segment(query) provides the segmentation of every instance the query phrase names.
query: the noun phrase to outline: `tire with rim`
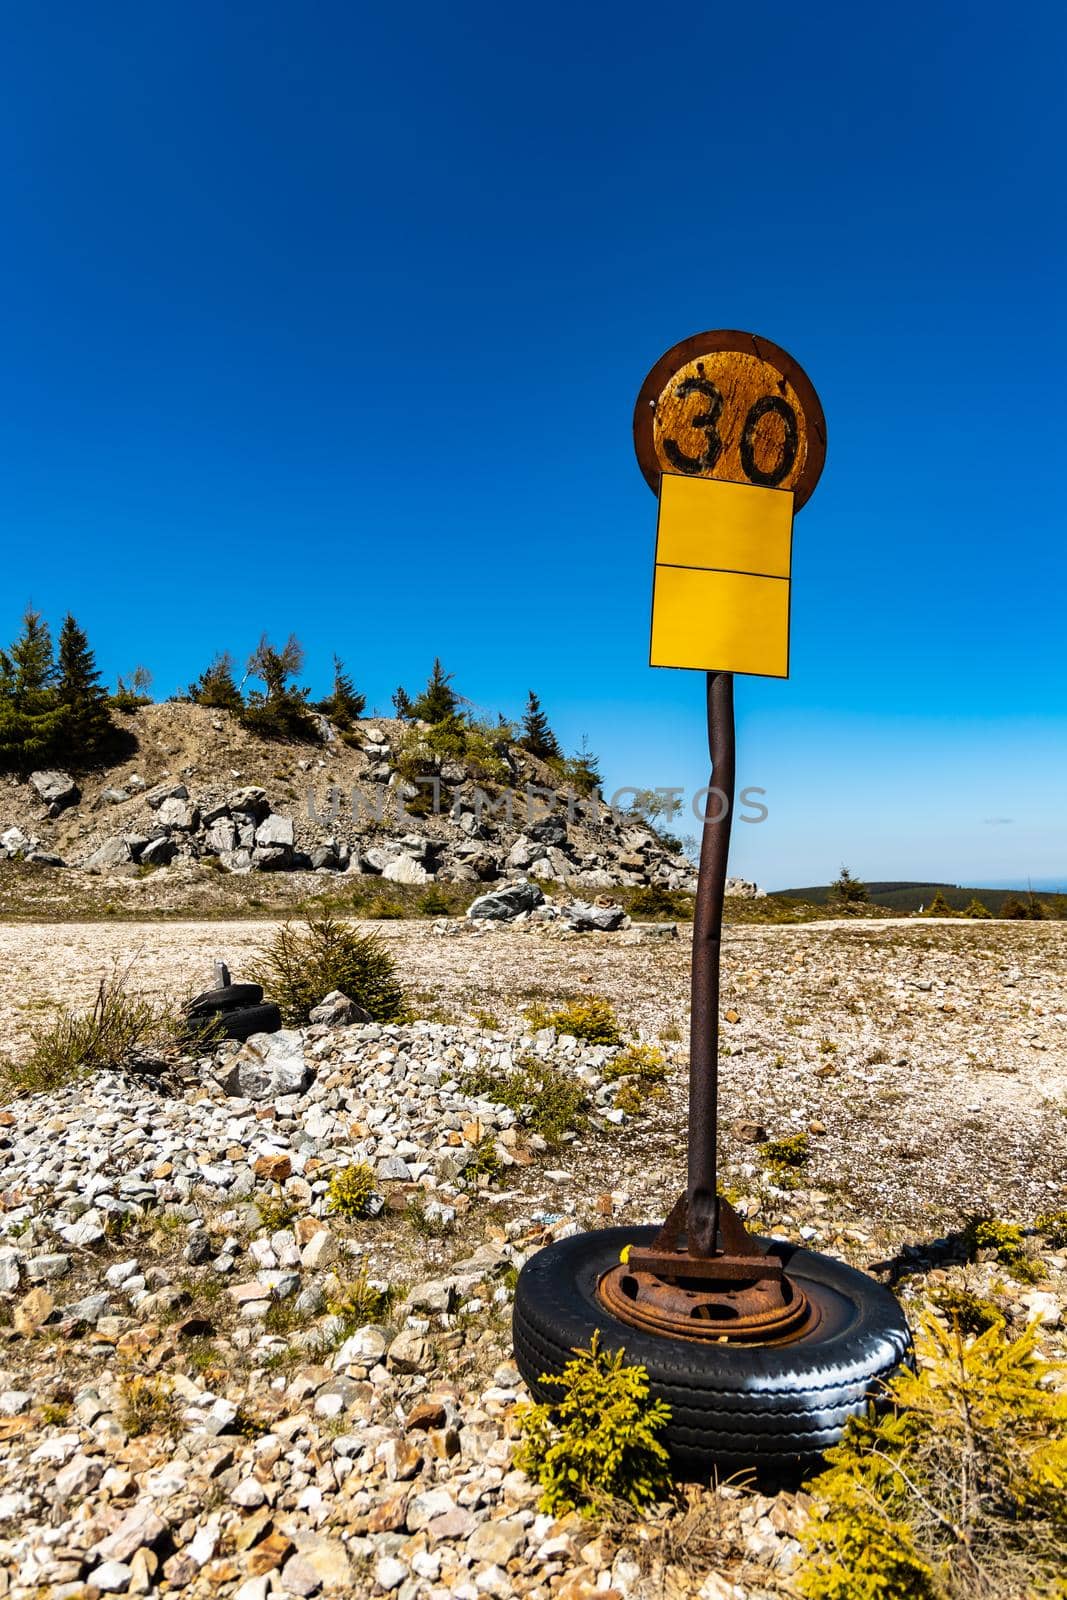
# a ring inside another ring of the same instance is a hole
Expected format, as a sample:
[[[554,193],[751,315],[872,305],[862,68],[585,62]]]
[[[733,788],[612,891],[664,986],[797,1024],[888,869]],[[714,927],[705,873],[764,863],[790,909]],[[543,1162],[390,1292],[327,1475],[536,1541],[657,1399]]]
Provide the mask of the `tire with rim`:
[[[559,1376],[575,1348],[587,1348],[596,1329],[604,1349],[625,1349],[627,1361],[647,1368],[652,1395],[671,1406],[671,1420],[661,1435],[678,1469],[704,1477],[713,1466],[729,1472],[749,1468],[786,1475],[814,1468],[825,1450],[839,1441],[849,1416],[862,1413],[882,1383],[909,1355],[911,1334],[894,1295],[862,1273],[830,1257],[775,1241],[788,1273],[820,1307],[819,1323],[791,1344],[753,1346],[695,1341],[654,1334],[623,1323],[602,1305],[595,1294],[599,1278],[618,1261],[623,1245],[651,1243],[657,1227],[608,1228],[572,1236],[540,1250],[522,1269],[516,1289],[513,1318],[514,1351],[518,1368],[536,1400],[556,1403],[561,1391],[540,1381],[542,1374]]]

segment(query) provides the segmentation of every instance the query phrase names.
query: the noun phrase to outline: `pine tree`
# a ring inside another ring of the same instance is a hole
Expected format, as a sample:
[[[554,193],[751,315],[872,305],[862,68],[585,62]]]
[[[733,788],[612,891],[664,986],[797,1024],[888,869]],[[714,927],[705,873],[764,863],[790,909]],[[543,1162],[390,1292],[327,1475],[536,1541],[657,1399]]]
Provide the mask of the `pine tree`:
[[[0,769],[27,769],[40,765],[58,755],[63,713],[58,703],[55,686],[56,673],[50,630],[40,614],[29,608],[24,616],[22,633],[6,654],[0,652]]]
[[[335,654],[333,658],[334,666],[333,693],[316,708],[331,719],[334,725],[343,732],[351,731],[353,725],[363,714],[366,704],[366,697],[357,691],[351,677],[345,670],[342,660]]]
[[[520,746],[531,754],[543,760],[560,759],[561,748],[538,698],[534,691],[530,689],[526,709],[522,721],[522,732],[519,742]]]
[[[234,677],[234,659],[227,650],[217,654],[199,678],[189,686],[188,695],[190,700],[206,707],[238,713],[242,711],[244,702]]]
[[[73,765],[90,766],[102,759],[113,744],[115,731],[108,709],[108,695],[101,683],[94,656],[86,635],[69,612],[63,622],[59,636],[57,700],[62,711],[62,737],[73,753]]]
[[[839,877],[830,887],[829,899],[843,906],[848,906],[865,904],[869,901],[868,889],[862,881],[854,877],[846,866],[842,866]]]
[[[566,783],[572,786],[579,795],[587,798],[600,788],[602,781],[598,760],[588,747],[587,736],[583,734],[579,750],[563,762],[559,770]]]
[[[413,713],[413,706],[410,697],[402,686],[398,686],[391,698],[398,720],[411,720]]]
[[[431,675],[423,692],[415,701],[411,709],[412,715],[417,719],[434,724],[444,721],[456,713],[457,698],[450,686],[453,675],[445,672],[439,658],[435,658]]]
[[[308,707],[308,689],[291,682],[303,668],[304,649],[294,635],[290,635],[285,646],[279,651],[264,634],[248,662],[248,674],[261,680],[266,686],[266,693],[254,691],[249,697],[240,719],[243,726],[265,738],[318,742],[320,733]]]

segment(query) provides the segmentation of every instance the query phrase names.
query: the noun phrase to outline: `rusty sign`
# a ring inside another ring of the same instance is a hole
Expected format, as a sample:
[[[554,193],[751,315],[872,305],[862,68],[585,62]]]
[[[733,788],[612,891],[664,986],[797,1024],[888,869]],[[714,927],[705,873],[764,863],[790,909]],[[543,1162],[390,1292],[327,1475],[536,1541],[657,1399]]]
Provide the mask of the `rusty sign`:
[[[757,335],[730,330],[716,330],[692,336],[671,348],[653,367],[640,390],[634,413],[635,448],[643,476],[657,495],[662,474],[670,473],[792,491],[796,510],[803,506],[817,483],[826,455],[826,426],[818,396],[802,368],[780,347]]]

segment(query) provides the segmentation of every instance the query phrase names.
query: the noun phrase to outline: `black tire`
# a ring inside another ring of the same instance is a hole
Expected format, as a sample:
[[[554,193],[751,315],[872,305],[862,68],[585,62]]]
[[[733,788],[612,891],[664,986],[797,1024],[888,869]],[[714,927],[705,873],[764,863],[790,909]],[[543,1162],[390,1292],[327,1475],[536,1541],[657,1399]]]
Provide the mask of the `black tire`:
[[[561,1391],[540,1381],[542,1374],[559,1375],[576,1347],[585,1348],[598,1328],[604,1349],[625,1349],[627,1360],[646,1367],[653,1397],[668,1402],[672,1418],[661,1436],[680,1471],[705,1478],[712,1466],[730,1472],[748,1468],[781,1476],[811,1471],[825,1450],[839,1441],[849,1416],[862,1413],[884,1379],[908,1357],[911,1336],[899,1304],[887,1289],[840,1261],[777,1241],[773,1246],[808,1296],[817,1300],[822,1314],[818,1325],[794,1342],[777,1346],[721,1345],[656,1335],[622,1323],[596,1299],[596,1284],[605,1271],[617,1263],[624,1244],[650,1243],[658,1229],[647,1226],[599,1230],[566,1238],[538,1252],[521,1270],[514,1298],[513,1327],[515,1362],[537,1400],[555,1403]]]
[[[280,1011],[276,1004],[266,1003],[239,1008],[235,1011],[217,1014],[222,1028],[222,1037],[243,1041],[257,1033],[270,1033],[278,1031],[283,1026]]]
[[[185,1009],[189,1018],[202,1018],[260,1003],[263,998],[262,986],[250,983],[229,985],[204,992],[191,1001]]]

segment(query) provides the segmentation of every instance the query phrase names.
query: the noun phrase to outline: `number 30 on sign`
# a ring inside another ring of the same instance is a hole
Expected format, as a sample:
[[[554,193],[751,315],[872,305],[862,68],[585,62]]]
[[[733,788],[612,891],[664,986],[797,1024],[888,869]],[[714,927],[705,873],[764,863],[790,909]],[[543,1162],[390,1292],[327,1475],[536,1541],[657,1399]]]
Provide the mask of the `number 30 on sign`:
[[[803,506],[816,485],[825,459],[826,428],[817,394],[801,367],[781,348],[752,334],[722,330],[695,335],[672,348],[653,367],[640,391],[634,415],[635,446],[641,471],[660,499],[650,664],[787,676],[792,514]],[[741,494],[725,486],[745,486]]]

